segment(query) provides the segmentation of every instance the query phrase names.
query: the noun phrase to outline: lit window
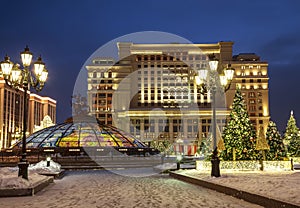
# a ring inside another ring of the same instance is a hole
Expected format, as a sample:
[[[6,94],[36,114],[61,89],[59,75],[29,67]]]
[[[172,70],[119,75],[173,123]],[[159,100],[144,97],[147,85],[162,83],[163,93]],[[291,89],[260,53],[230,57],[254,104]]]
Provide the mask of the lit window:
[[[249,102],[251,104],[255,104],[255,100],[254,99],[250,99]]]
[[[249,97],[255,97],[255,92],[249,92]]]

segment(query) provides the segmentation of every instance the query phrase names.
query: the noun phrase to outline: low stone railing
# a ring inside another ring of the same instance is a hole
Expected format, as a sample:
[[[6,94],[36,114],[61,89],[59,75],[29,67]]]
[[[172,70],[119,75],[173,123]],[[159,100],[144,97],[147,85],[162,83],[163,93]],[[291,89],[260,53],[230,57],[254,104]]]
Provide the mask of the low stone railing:
[[[290,170],[292,169],[292,165],[291,161],[220,161],[220,169],[223,170],[239,170],[252,171],[257,170],[280,171],[278,170],[285,171]],[[209,161],[196,161],[196,169],[199,170],[211,170],[211,162]]]

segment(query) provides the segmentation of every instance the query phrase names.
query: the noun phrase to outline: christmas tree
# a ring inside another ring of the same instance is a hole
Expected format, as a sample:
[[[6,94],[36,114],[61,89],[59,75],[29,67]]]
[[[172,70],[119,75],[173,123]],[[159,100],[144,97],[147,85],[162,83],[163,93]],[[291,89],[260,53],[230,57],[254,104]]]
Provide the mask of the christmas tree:
[[[267,152],[266,155],[267,160],[282,160],[287,156],[287,152],[283,142],[283,140],[279,132],[275,123],[271,121],[270,120],[268,127],[267,126],[266,138],[270,148]]]
[[[241,92],[239,88],[237,88],[233,101],[232,110],[230,114],[229,119],[224,129],[223,134],[223,138],[225,146],[225,150],[220,155],[223,160],[256,160],[258,156],[258,152],[255,149],[256,145],[255,132],[253,128],[252,124],[249,118],[245,104]]]
[[[300,149],[299,151],[300,145],[300,136],[299,129],[296,124],[296,120],[293,115],[293,111],[291,111],[291,114],[287,124],[286,130],[284,136],[284,143],[287,147],[289,155],[292,156],[300,156]]]
[[[211,159],[212,151],[212,136],[210,133],[207,137],[203,137],[200,144],[200,155],[203,155],[205,159],[205,160],[209,160]]]

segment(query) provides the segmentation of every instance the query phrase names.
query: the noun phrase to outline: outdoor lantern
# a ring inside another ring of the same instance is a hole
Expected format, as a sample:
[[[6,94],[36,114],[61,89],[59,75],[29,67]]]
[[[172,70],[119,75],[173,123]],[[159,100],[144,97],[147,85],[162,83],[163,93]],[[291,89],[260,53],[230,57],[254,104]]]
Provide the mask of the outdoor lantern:
[[[45,68],[44,68],[40,76],[39,75],[39,80],[41,84],[44,84],[46,82],[48,75],[48,70]]]
[[[10,61],[8,56],[7,55],[3,58],[6,60],[0,62],[1,67],[3,75],[6,77],[8,77],[10,75],[13,65],[14,64]]]
[[[28,46],[26,46],[24,51],[20,53],[21,55],[21,59],[24,67],[28,67],[31,63],[32,57],[33,56],[31,52],[29,50]]]
[[[202,81],[199,76],[195,76],[196,85],[201,85],[202,83]]]
[[[226,81],[228,81],[226,75],[224,74],[222,74],[218,77],[220,77],[220,82],[223,87],[227,87],[226,86],[228,82]]]
[[[46,63],[42,62],[42,59],[40,55],[38,59],[34,64],[34,67],[35,73],[37,77],[40,77],[42,73],[45,66],[45,64]]]
[[[218,67],[218,61],[213,53],[209,58],[209,64],[210,68],[212,71],[216,71]]]
[[[230,81],[233,79],[234,71],[235,71],[234,68],[231,67],[231,64],[228,64],[227,68],[224,70],[225,75],[227,80]]]
[[[208,74],[208,70],[203,68],[198,70],[198,74],[200,81],[200,83],[204,81],[205,80],[206,80]]]
[[[16,84],[19,83],[22,71],[21,70],[20,68],[19,70],[19,64],[15,64],[12,69],[11,72],[11,79],[12,83]]]

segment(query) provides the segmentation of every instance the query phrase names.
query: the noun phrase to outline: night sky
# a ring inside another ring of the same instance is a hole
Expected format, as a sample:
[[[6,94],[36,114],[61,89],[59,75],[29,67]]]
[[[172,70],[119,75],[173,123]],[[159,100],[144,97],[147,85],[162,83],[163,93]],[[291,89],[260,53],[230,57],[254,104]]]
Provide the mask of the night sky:
[[[71,98],[76,78],[83,65],[93,52],[106,43],[121,36],[131,33],[145,31],[161,31],[175,34],[195,43],[212,43],[220,41],[234,41],[234,54],[249,52],[258,54],[262,60],[269,62],[269,69],[270,109],[271,119],[276,122],[280,131],[284,131],[291,110],[294,110],[295,119],[300,119],[300,98],[299,94],[300,60],[300,1],[296,0],[274,1],[253,0],[249,1],[244,0],[217,0],[213,1],[189,0],[182,1],[170,0],[133,1],[97,0],[29,0],[25,1],[9,0],[1,0],[0,21],[1,25],[0,40],[0,58],[8,54],[13,62],[20,62],[19,54],[27,44],[36,57],[41,54],[49,72],[49,78],[44,89],[40,94],[52,97],[57,100],[57,123],[62,122],[71,115]]]

